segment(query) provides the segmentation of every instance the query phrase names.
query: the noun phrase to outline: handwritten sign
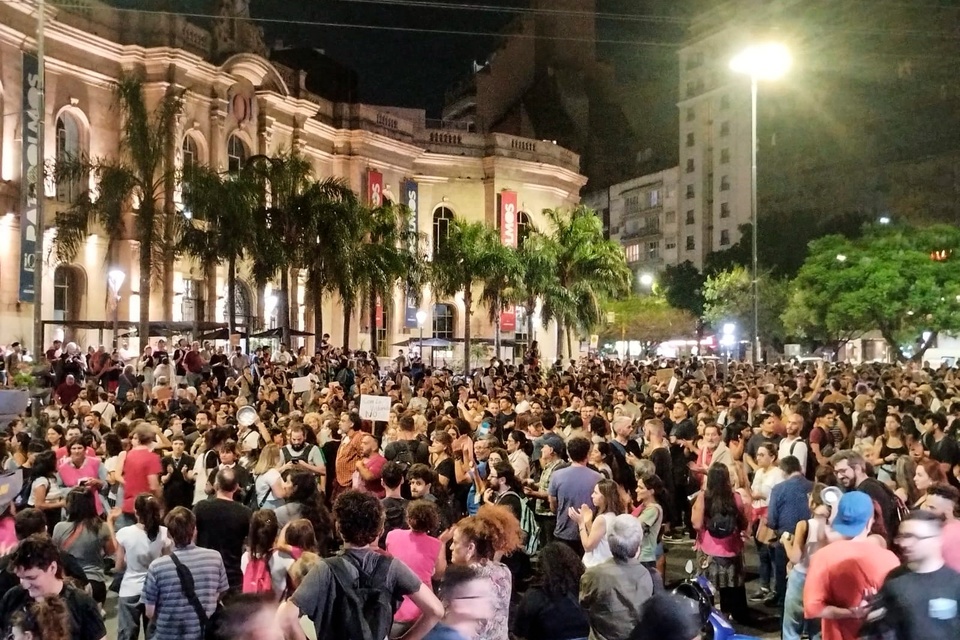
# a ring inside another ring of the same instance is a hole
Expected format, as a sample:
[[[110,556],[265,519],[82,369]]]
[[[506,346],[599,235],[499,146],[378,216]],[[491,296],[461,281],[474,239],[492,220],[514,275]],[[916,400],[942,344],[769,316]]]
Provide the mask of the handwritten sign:
[[[293,378],[291,381],[293,393],[301,393],[309,391],[311,387],[312,377],[310,376],[303,376],[301,377]]]
[[[361,395],[359,410],[359,415],[362,420],[378,421],[388,421],[391,407],[391,398],[387,396]]]

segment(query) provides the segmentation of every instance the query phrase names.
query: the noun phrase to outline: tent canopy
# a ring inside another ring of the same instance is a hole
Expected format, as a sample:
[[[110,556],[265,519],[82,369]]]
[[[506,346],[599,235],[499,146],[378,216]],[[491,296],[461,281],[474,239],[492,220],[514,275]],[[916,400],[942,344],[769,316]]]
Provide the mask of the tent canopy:
[[[282,328],[274,328],[251,335],[250,337],[255,339],[270,338],[282,338]],[[310,337],[316,335],[312,333],[298,330],[291,328],[289,333],[291,337]]]

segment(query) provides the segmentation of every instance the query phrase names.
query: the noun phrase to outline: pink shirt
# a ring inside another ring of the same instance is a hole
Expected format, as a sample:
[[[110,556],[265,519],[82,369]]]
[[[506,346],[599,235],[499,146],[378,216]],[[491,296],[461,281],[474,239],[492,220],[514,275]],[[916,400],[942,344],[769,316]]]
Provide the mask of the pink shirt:
[[[408,530],[394,529],[387,534],[386,541],[386,552],[393,557],[398,559],[408,566],[420,579],[426,585],[431,585],[431,581],[442,544],[440,540],[424,533],[419,533]],[[421,609],[408,597],[404,597],[403,601],[395,616],[395,620],[399,622],[413,622],[421,616]]]
[[[18,539],[15,530],[15,521],[13,516],[8,515],[0,518],[0,550],[4,555],[10,552],[18,543]]]
[[[942,532],[942,551],[945,562],[947,566],[956,571],[960,572],[960,520],[950,520],[944,526]]]
[[[716,538],[711,535],[707,529],[707,522],[705,517],[704,525],[702,529],[697,532],[697,538],[696,547],[701,550],[707,555],[717,557],[734,557],[740,554],[743,549],[742,531],[737,531],[731,535],[725,538]],[[735,492],[735,499],[738,509],[743,510],[743,501],[738,493]]]
[[[70,488],[77,487],[82,479],[100,479],[100,460],[95,457],[86,457],[83,465],[78,469],[69,458],[61,462],[57,470],[64,486]],[[98,494],[95,494],[95,502],[97,514],[102,516],[103,510],[103,506]]]
[[[386,463],[386,459],[378,453],[376,453],[365,461],[366,468],[373,475],[372,479],[364,481],[364,488],[368,493],[372,494],[381,499],[385,497],[385,490],[381,481],[381,476],[383,467]]]

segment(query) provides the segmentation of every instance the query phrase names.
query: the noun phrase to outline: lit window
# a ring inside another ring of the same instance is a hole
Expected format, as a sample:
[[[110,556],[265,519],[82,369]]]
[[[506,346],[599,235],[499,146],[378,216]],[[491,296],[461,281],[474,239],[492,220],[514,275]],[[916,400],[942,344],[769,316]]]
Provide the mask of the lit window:
[[[231,135],[228,140],[227,147],[227,157],[228,161],[227,165],[228,171],[232,173],[240,171],[248,158],[248,151],[243,141],[236,135]]]

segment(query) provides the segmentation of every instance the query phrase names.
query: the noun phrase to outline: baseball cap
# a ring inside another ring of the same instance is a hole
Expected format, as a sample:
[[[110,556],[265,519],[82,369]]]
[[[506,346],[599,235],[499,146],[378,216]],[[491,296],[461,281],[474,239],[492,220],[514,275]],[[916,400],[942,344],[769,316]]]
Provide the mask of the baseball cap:
[[[544,446],[550,446],[557,456],[562,457],[565,455],[565,443],[561,437],[552,433],[543,435],[541,445]]]
[[[874,507],[872,498],[864,492],[856,491],[844,493],[836,507],[837,513],[832,525],[833,530],[847,538],[856,537],[862,533],[874,514]]]

